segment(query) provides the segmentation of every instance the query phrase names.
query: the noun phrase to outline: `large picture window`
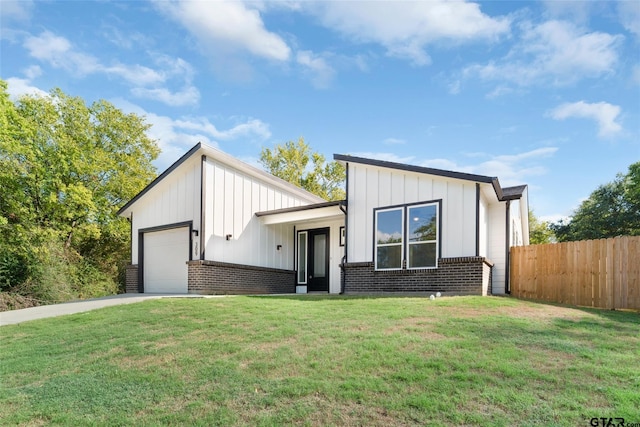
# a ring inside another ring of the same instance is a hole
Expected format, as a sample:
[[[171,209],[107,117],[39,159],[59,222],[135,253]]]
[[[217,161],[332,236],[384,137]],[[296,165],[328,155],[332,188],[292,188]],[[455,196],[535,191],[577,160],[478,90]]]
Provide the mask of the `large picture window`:
[[[429,202],[375,210],[375,236],[374,261],[376,270],[389,270],[433,268],[437,267],[437,260],[439,256],[439,202]]]
[[[403,252],[404,220],[404,210],[400,208],[384,210],[377,210],[375,216],[376,230],[376,234],[375,238],[376,242],[375,257],[376,269],[386,270],[402,268]]]

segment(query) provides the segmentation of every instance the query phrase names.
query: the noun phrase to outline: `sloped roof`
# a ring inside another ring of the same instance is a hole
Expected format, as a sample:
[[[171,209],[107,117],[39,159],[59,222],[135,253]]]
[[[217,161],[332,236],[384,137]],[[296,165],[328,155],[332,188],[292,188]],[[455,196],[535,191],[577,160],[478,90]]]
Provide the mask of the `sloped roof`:
[[[121,215],[125,212],[135,203],[176,169],[191,158],[199,154],[204,155],[234,168],[251,176],[263,179],[277,187],[288,191],[296,195],[310,203],[320,203],[325,202],[325,200],[311,193],[292,184],[244,162],[222,151],[203,143],[199,142],[164,171],[120,209],[116,214]]]
[[[527,187],[527,185],[518,185],[520,186],[506,187],[502,189],[503,193],[503,200],[510,200],[517,199],[521,198],[524,192]]]
[[[406,164],[347,155],[338,154],[334,154],[334,160],[345,163],[351,162],[374,166],[438,176],[475,182],[491,184],[499,201],[518,199],[522,196],[524,189],[528,186],[524,185],[519,186],[502,188],[497,177],[493,177],[475,174],[466,173]]]

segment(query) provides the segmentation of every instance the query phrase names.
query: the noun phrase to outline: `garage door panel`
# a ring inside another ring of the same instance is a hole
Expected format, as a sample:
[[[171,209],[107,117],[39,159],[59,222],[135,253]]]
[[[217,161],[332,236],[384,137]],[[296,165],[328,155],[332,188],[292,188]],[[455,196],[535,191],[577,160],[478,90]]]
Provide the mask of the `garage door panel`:
[[[144,273],[143,277],[145,293],[187,293],[187,263],[189,255],[189,229],[184,227],[174,229],[144,233]]]

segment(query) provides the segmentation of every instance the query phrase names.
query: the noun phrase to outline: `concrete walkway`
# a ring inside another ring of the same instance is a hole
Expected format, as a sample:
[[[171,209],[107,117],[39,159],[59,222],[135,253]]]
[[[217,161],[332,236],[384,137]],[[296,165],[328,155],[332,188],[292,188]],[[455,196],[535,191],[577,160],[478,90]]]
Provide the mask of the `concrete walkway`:
[[[190,294],[121,294],[93,299],[41,306],[9,311],[0,312],[0,326],[21,323],[27,321],[83,312],[110,306],[134,303],[140,302],[145,300],[163,298],[216,297]]]

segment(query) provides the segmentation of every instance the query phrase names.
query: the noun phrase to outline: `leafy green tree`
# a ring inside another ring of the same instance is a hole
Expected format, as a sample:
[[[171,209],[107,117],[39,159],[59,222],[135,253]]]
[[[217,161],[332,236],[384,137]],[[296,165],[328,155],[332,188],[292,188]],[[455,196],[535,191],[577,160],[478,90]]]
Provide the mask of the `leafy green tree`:
[[[529,226],[530,244],[541,244],[552,243],[555,239],[554,234],[550,226],[550,223],[546,221],[540,221],[535,215],[533,210],[529,208]]]
[[[590,239],[609,238],[624,235],[640,235],[640,161],[630,165],[628,174],[619,174],[614,181],[600,186],[582,203],[568,222],[562,221],[551,226],[559,241],[570,241]]]
[[[119,207],[143,188],[157,173],[151,162],[159,155],[159,147],[146,134],[149,127],[140,116],[124,113],[106,101],[101,100],[88,105],[80,98],[67,95],[55,88],[47,97],[25,96],[13,104],[8,97],[6,83],[0,80],[0,219],[0,289],[13,288],[26,282],[41,291],[48,277],[64,277],[75,296],[91,294],[90,286],[112,286],[118,274],[118,265],[123,263],[128,253],[129,225],[115,214]]]
[[[311,147],[300,137],[297,143],[290,140],[284,144],[279,144],[272,150],[265,148],[261,151],[260,162],[269,173],[321,197],[327,200],[342,200],[346,197],[343,187],[346,175],[344,166],[335,161],[327,162],[322,154],[311,151]]]

